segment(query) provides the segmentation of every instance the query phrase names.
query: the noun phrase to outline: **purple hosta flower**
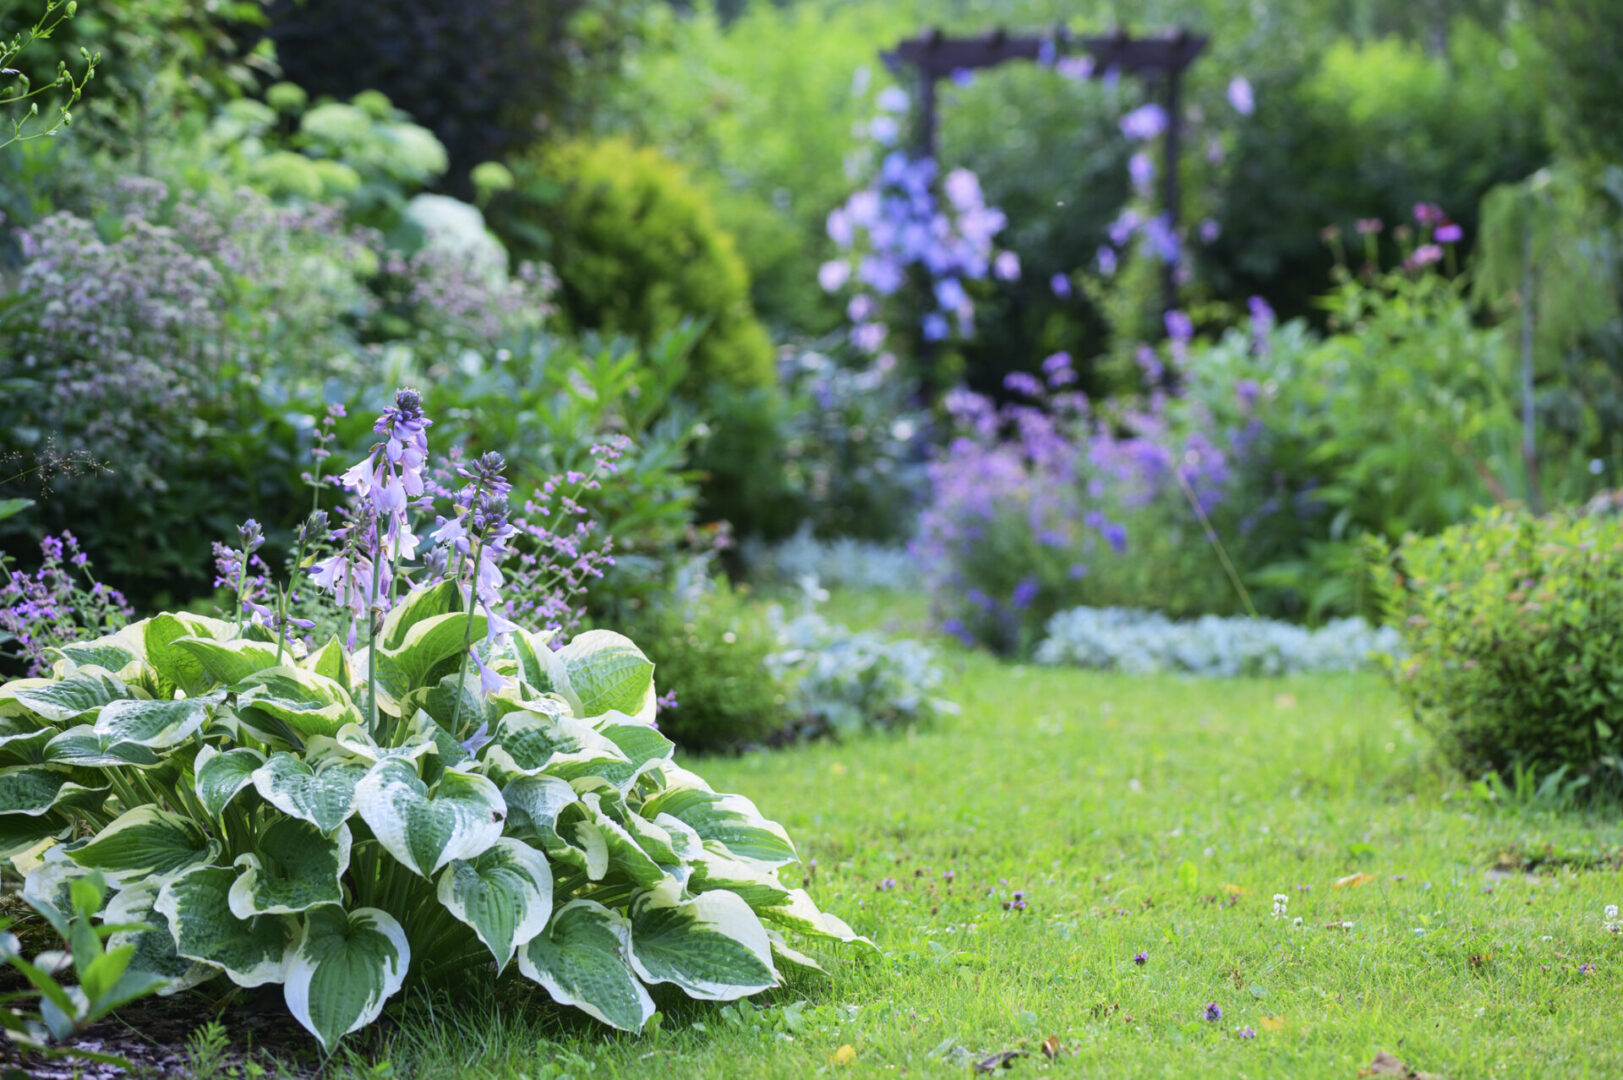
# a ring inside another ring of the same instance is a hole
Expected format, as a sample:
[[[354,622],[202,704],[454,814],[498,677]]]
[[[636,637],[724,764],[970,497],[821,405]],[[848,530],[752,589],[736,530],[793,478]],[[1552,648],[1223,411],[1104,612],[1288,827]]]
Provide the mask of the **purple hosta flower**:
[[[1129,163],[1129,175],[1134,191],[1142,197],[1146,197],[1151,193],[1156,173],[1154,161],[1148,153],[1140,151],[1130,156]]]
[[[965,211],[983,206],[983,196],[978,179],[974,172],[964,168],[955,168],[948,173],[943,184],[944,191],[952,206],[961,211]]]
[[[1063,273],[1055,273],[1050,280],[1050,289],[1058,299],[1067,299],[1072,296],[1073,288],[1069,276]]]
[[[849,213],[843,206],[830,211],[826,221],[826,232],[830,239],[840,248],[848,250],[855,242],[854,226]]]
[[[950,328],[946,317],[938,312],[931,312],[922,317],[921,328],[923,339],[928,342],[938,342],[946,339],[950,333]]]
[[[862,323],[873,317],[876,313],[876,303],[871,295],[859,293],[851,298],[846,307],[847,317],[854,323]]]
[[[825,262],[820,266],[818,276],[819,283],[825,292],[833,293],[842,289],[849,280],[851,275],[851,268],[848,261],[836,259]]]
[[[876,353],[883,345],[886,335],[886,327],[881,323],[867,323],[853,327],[850,333],[850,340],[853,346],[861,351],[869,353]]]
[[[1376,235],[1383,230],[1383,222],[1377,218],[1363,218],[1356,221],[1355,227],[1358,234],[1363,236]]]
[[[877,106],[884,111],[894,113],[905,113],[910,107],[910,98],[907,92],[898,86],[889,86],[880,92],[877,98]]]
[[[1442,259],[1444,254],[1442,248],[1436,244],[1424,244],[1419,246],[1405,262],[1406,268],[1416,269],[1436,263]]]
[[[1079,82],[1084,82],[1091,78],[1095,65],[1091,56],[1083,54],[1061,58],[1054,66],[1057,73],[1066,78]]]
[[[337,603],[358,619],[375,606],[380,605],[392,578],[387,560],[377,562],[377,590],[373,589],[374,561],[370,556],[359,553],[351,546],[327,558],[313,562],[309,568],[312,583],[332,594]],[[370,527],[370,522],[358,517],[349,528],[354,529],[364,522]]]
[[[1444,213],[1438,205],[1422,202],[1414,205],[1413,214],[1417,223],[1423,227],[1433,227],[1443,224],[1446,220]]]
[[[1175,342],[1184,343],[1191,341],[1194,335],[1194,326],[1192,321],[1186,313],[1178,310],[1170,310],[1163,316],[1167,333],[1170,339]]]
[[[1450,222],[1439,225],[1434,232],[1434,238],[1438,243],[1445,244],[1457,243],[1462,239],[1463,233],[1459,225]]]
[[[1115,250],[1108,246],[1101,246],[1098,250],[1096,260],[1099,272],[1104,276],[1112,276],[1118,268],[1118,258]]]
[[[1108,227],[1108,233],[1111,244],[1118,249],[1124,248],[1132,237],[1133,233],[1142,223],[1142,217],[1137,211],[1130,209],[1124,209]]]
[[[1071,357],[1067,352],[1059,352],[1049,356],[1043,361],[1042,368],[1050,388],[1055,389],[1077,382],[1077,374],[1072,366]]]
[[[1249,116],[1253,114],[1255,108],[1254,93],[1249,81],[1243,76],[1236,76],[1229,84],[1227,90],[1227,98],[1232,107],[1243,116]]]
[[[1223,1011],[1217,1003],[1211,1002],[1206,1005],[1204,1011],[1204,1018],[1210,1022],[1215,1022],[1221,1019]]]
[[[1166,110],[1158,104],[1150,103],[1136,108],[1124,116],[1119,126],[1124,136],[1135,141],[1141,141],[1151,139],[1163,133],[1166,129],[1168,120]]]
[[[1145,966],[1149,960],[1149,953],[1146,951],[1141,951],[1134,954],[1133,961],[1137,966]]]
[[[969,303],[969,299],[962,285],[957,279],[948,277],[936,282],[934,290],[937,303],[944,311],[957,312]]]
[[[241,544],[241,551],[246,555],[251,556],[263,546],[265,540],[261,525],[254,519],[250,518],[237,527]]]
[[[1209,245],[1213,243],[1220,237],[1220,225],[1216,220],[1208,218],[1201,222],[1199,234],[1202,242]]]
[[[1005,250],[998,253],[993,260],[993,273],[996,278],[1003,281],[1010,282],[1018,280],[1021,273],[1021,264],[1018,255],[1014,252]]]
[[[380,548],[372,537],[362,539],[373,548],[366,553],[392,563],[415,558],[417,542],[408,522],[408,504],[425,496],[423,472],[427,459],[426,429],[433,423],[423,414],[419,392],[409,388],[397,392],[394,405],[387,407],[374,424],[374,433],[383,437],[362,460],[341,475],[337,481],[368,503],[385,538]],[[385,607],[388,590],[380,590]]]

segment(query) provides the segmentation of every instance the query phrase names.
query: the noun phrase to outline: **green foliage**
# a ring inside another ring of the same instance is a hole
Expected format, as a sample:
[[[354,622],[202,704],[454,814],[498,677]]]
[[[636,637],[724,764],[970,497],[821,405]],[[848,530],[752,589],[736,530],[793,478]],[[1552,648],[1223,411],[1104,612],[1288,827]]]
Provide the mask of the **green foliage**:
[[[81,73],[76,79],[64,62],[59,62],[56,77],[49,82],[35,87],[27,75],[13,67],[25,50],[39,40],[49,38],[62,23],[77,16],[76,0],[45,0],[45,11],[29,30],[16,32],[9,40],[0,39],[0,78],[8,79],[10,84],[0,87],[0,110],[10,128],[9,134],[0,134],[0,149],[19,141],[52,135],[72,122],[71,107],[79,101],[100,60],[100,54],[80,48]],[[51,117],[51,101],[60,96],[66,97],[54,103],[54,117],[40,124],[40,104],[42,100],[47,103],[46,116]]]
[[[1530,7],[1528,19],[1546,54],[1541,89],[1552,107],[1553,127],[1564,148],[1592,161],[1616,163],[1623,160],[1623,76],[1616,61],[1623,52],[1623,5],[1616,0],[1549,0]]]
[[[766,663],[777,647],[777,635],[761,611],[745,602],[744,594],[723,583],[649,606],[633,618],[634,633],[645,642],[651,659],[655,661],[663,685],[675,692],[676,706],[660,711],[660,732],[687,750],[715,751],[765,743],[785,728],[785,687]]]
[[[594,329],[651,341],[690,318],[704,322],[685,387],[694,391],[721,381],[736,386],[768,385],[772,378],[771,342],[750,308],[748,272],[702,190],[693,185],[682,168],[651,149],[635,147],[624,139],[576,140],[537,152],[514,164],[518,188],[491,203],[492,225],[517,255],[545,261],[557,268],[560,284],[557,300],[562,315],[577,329]]]
[[[201,616],[163,614],[61,654],[50,678],[17,680],[0,687],[0,824],[9,854],[55,839],[27,880],[29,894],[49,897],[100,869],[120,883],[112,905],[118,926],[132,978],[160,979],[170,992],[223,975],[241,987],[281,982],[292,1015],[327,1048],[372,1021],[407,980],[445,980],[473,968],[513,964],[552,995],[619,1029],[640,1030],[654,1010],[645,985],[667,982],[702,1000],[733,1000],[779,983],[775,957],[803,966],[810,960],[776,948],[784,930],[838,942],[857,940],[848,928],[778,881],[778,869],[797,858],[786,833],[741,796],[720,794],[672,760],[673,744],[648,725],[655,709],[653,666],[627,638],[602,630],[579,636],[560,652],[521,628],[490,663],[508,685],[485,698],[463,677],[458,657],[485,620],[463,611],[455,585],[445,582],[412,590],[384,618],[372,671],[335,641],[315,653],[282,655],[256,622],[241,628]]]
[[[1623,731],[1618,728],[1616,687],[1621,673],[1618,627],[1623,615],[1623,583],[1617,572],[1623,553],[1623,519],[1558,513],[1539,518],[1508,509],[1496,509],[1432,538],[1408,537],[1375,578],[1387,616],[1401,631],[1409,657],[1390,663],[1393,684],[1419,721],[1434,732],[1450,761],[1470,776],[1493,772],[1510,781],[1520,769],[1541,780],[1562,769],[1613,788],[1623,779]]]
[[[110,888],[102,872],[94,870],[72,879],[53,877],[37,892],[24,891],[24,900],[45,920],[64,948],[40,955],[31,962],[22,956],[19,938],[8,930],[11,920],[0,920],[0,964],[11,967],[29,986],[0,996],[0,1022],[9,1043],[34,1060],[75,1058],[128,1069],[128,1063],[118,1056],[78,1046],[51,1045],[65,1041],[120,1008],[163,989],[166,979],[142,969],[136,937],[154,929],[111,906],[102,910]],[[71,971],[76,985],[66,984],[59,977]]]

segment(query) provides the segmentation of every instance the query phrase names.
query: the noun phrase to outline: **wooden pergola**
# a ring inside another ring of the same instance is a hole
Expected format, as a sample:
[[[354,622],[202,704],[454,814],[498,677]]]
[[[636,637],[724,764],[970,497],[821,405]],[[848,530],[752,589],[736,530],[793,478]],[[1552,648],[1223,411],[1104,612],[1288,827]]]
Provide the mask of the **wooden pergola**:
[[[937,82],[961,72],[993,67],[1012,60],[1040,61],[1048,48],[1057,56],[1084,52],[1092,59],[1091,78],[1101,78],[1111,72],[1162,82],[1167,122],[1163,133],[1164,160],[1160,194],[1171,228],[1176,230],[1179,198],[1178,167],[1181,150],[1181,86],[1183,73],[1206,48],[1209,38],[1179,30],[1158,36],[1130,37],[1120,30],[1108,35],[1072,38],[1062,26],[1052,36],[1016,35],[1001,29],[976,37],[948,37],[939,28],[902,42],[881,56],[888,68],[897,73],[905,66],[913,69],[918,78],[916,152],[935,160],[938,154]],[[1164,305],[1169,309],[1175,305],[1174,267],[1168,264],[1163,272]]]

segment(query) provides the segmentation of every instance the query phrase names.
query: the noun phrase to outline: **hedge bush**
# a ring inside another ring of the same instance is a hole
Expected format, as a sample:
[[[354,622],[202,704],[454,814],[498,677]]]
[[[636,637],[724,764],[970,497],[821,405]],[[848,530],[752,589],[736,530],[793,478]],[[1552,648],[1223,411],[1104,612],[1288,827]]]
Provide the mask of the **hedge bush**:
[[[1388,664],[1393,682],[1419,721],[1433,731],[1447,757],[1466,774],[1530,772],[1541,777],[1561,769],[1611,783],[1623,776],[1623,634],[1623,519],[1561,513],[1540,518],[1498,507],[1433,537],[1407,539],[1374,577],[1390,621],[1400,629],[1409,658]]]

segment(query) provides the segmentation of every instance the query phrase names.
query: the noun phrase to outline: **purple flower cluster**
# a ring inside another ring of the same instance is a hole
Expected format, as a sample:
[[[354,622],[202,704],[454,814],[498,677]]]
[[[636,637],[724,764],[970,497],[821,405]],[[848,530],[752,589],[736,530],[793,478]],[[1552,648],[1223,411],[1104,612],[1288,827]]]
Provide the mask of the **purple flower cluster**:
[[[38,568],[29,573],[14,566],[2,552],[0,557],[0,645],[0,656],[10,655],[26,663],[28,676],[39,676],[49,671],[53,659],[47,650],[73,641],[109,633],[134,616],[123,594],[94,579],[87,557],[72,534],[65,532],[57,537],[46,537],[40,544],[41,560]]]
[[[826,231],[843,255],[822,265],[818,282],[827,293],[850,291],[846,312],[852,324],[850,340],[860,350],[874,355],[885,347],[891,327],[901,318],[892,308],[915,269],[928,283],[930,296],[918,318],[919,329],[926,341],[943,341],[955,333],[966,337],[974,332],[974,303],[965,284],[993,277],[1009,282],[1018,278],[1021,266],[1015,253],[995,250],[993,239],[1008,223],[1003,211],[987,205],[977,176],[967,169],[955,168],[940,179],[941,199],[936,195],[937,167],[932,159],[914,158],[901,149],[888,149],[870,183],[829,214]],[[907,94],[892,87],[880,95],[881,116],[865,130],[883,149],[895,143],[896,122],[891,113],[906,111]]]

